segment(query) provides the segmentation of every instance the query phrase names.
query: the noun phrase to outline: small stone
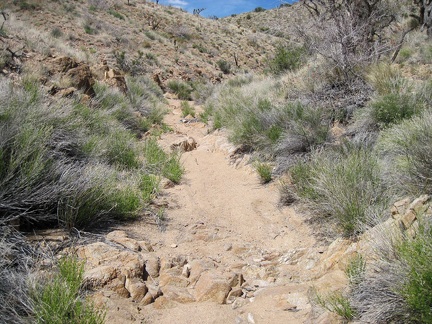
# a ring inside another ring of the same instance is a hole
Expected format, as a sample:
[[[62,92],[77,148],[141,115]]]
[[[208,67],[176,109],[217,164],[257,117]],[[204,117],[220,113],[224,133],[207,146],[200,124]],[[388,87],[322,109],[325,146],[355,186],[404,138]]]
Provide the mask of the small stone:
[[[242,298],[236,298],[233,302],[231,306],[233,310],[234,309],[237,309],[244,306],[245,305],[249,303],[250,302],[246,299]]]
[[[236,299],[237,297],[241,297],[243,294],[243,290],[239,287],[235,288],[233,288],[228,295],[227,299],[227,303],[233,303]]]
[[[183,266],[182,276],[187,277],[185,278],[189,278],[190,274],[190,272],[191,266],[188,264],[187,264]]]
[[[170,247],[172,248],[176,248],[179,246],[176,244],[171,244]]]
[[[227,251],[231,251],[232,249],[232,245],[230,242],[229,244],[225,244],[224,246],[224,250]]]
[[[145,270],[150,277],[155,278],[159,276],[160,267],[159,258],[155,256],[150,256],[146,262],[145,266]]]
[[[253,316],[252,313],[248,313],[247,317],[248,323],[253,324],[255,324],[255,321]]]
[[[125,288],[129,291],[130,295],[130,296],[134,302],[140,302],[146,294],[148,290],[144,282],[140,281],[142,280],[138,278],[126,278],[125,284]]]
[[[141,300],[140,304],[145,306],[150,304],[155,301],[154,300],[153,295],[149,292],[148,291],[142,300]]]

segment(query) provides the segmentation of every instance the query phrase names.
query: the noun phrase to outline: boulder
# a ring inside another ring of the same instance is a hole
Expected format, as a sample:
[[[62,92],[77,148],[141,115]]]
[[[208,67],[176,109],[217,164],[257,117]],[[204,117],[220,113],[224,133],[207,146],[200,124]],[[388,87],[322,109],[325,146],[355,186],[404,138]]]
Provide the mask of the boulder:
[[[114,231],[107,234],[106,238],[111,241],[121,245],[131,250],[136,251],[141,251],[141,245],[135,240],[127,237],[127,236],[126,232],[117,230],[118,231]]]
[[[205,271],[200,277],[196,284],[194,293],[197,301],[210,301],[215,302],[219,304],[223,304],[226,302],[226,298],[231,290],[230,280],[215,271]]]
[[[147,294],[148,290],[145,284],[141,279],[137,278],[126,278],[125,283],[125,287],[128,291],[130,294],[130,296],[134,302],[140,302],[144,297]]]

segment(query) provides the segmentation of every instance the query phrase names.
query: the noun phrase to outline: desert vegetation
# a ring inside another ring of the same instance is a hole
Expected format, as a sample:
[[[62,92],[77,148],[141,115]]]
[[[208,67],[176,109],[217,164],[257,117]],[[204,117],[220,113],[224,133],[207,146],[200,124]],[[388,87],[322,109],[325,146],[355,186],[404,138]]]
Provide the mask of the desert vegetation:
[[[416,211],[418,225],[411,235],[385,231],[381,225],[389,219],[389,209],[396,200],[432,194],[432,80],[430,76],[432,52],[430,17],[425,14],[430,5],[427,1],[391,1],[305,0],[293,5],[282,5],[275,11],[257,7],[253,12],[221,19],[204,19],[198,15],[204,9],[196,9],[193,19],[177,8],[164,8],[156,4],[109,5],[99,1],[90,1],[81,7],[68,1],[52,4],[58,15],[70,15],[70,34],[61,26],[50,26],[42,32],[30,26],[25,36],[19,32],[24,27],[3,8],[12,8],[28,18],[36,11],[48,11],[41,1],[15,1],[0,7],[0,42],[0,198],[0,322],[77,323],[104,323],[104,312],[86,300],[83,278],[83,265],[73,254],[57,259],[48,251],[30,244],[20,231],[38,228],[63,228],[73,235],[101,226],[134,220],[145,214],[154,217],[158,226],[164,218],[164,208],[152,205],[164,177],[174,184],[180,184],[184,172],[179,151],[168,152],[158,145],[158,136],[169,129],[163,122],[165,107],[164,90],[181,100],[181,118],[189,116],[207,123],[214,129],[227,129],[230,141],[252,155],[253,166],[263,185],[278,179],[282,203],[308,209],[311,225],[320,230],[325,242],[338,238],[360,240],[372,230],[371,244],[380,258],[372,260],[359,254],[346,266],[348,289],[327,294],[316,293],[316,304],[348,321],[418,323],[431,323],[432,254],[430,221],[425,210]],[[54,72],[33,62],[49,62],[62,54],[92,65],[89,74],[100,76],[88,87],[59,93],[72,88],[72,78],[54,77]],[[107,71],[95,66],[102,59],[122,71],[112,79],[124,79],[123,87],[107,83]],[[53,271],[39,277],[41,260],[50,260]],[[134,6],[139,14],[145,7],[145,24],[137,27],[134,22],[138,14],[129,8]],[[70,47],[79,38],[87,40],[81,48]],[[191,99],[205,107],[198,116]],[[211,30],[221,33],[210,38]]]
[[[54,226],[77,231],[116,220],[132,220],[150,208],[149,204],[158,192],[161,177],[165,177],[176,183],[180,181],[183,172],[178,153],[165,153],[150,136],[144,143],[138,138],[154,125],[161,123],[162,107],[160,90],[144,77],[128,78],[129,91],[128,95],[102,84],[96,84],[94,99],[84,105],[78,97],[51,102],[34,76],[28,75],[18,84],[14,84],[5,78],[1,78],[1,145],[1,216],[3,261],[2,266],[2,321],[20,322],[20,316],[30,315],[40,322],[64,322],[68,319],[75,322],[101,323],[104,317],[91,307],[84,304],[81,295],[82,266],[71,257],[59,263],[59,275],[46,283],[37,279],[33,294],[26,279],[33,270],[33,258],[42,257],[44,252],[26,248],[24,238],[10,224],[20,223],[21,228],[32,228]],[[9,294],[17,294],[16,299],[8,299]],[[14,258],[24,259],[14,265]],[[18,282],[15,277],[23,277]]]

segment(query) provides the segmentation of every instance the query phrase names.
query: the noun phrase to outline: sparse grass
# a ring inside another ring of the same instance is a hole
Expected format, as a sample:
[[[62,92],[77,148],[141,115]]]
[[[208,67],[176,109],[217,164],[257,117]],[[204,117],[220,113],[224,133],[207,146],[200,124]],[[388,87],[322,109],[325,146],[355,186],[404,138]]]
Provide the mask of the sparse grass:
[[[104,323],[105,315],[104,311],[98,310],[89,302],[85,302],[81,294],[81,286],[83,278],[83,264],[78,261],[73,257],[64,257],[58,261],[58,273],[52,278],[43,284],[36,287],[33,293],[36,322],[41,323],[86,323],[91,324]]]
[[[257,172],[260,177],[262,183],[265,184],[271,181],[272,179],[272,166],[268,163],[260,162],[256,162],[255,164],[255,168]]]
[[[121,20],[125,20],[125,17],[117,11],[113,10],[114,9],[109,9],[108,12],[110,14],[116,18],[120,19]]]
[[[344,296],[341,292],[333,292],[326,295],[317,294],[316,299],[317,303],[323,308],[329,311],[337,314],[346,320],[350,321],[350,320],[354,319],[355,315],[355,311],[352,307],[348,298]]]
[[[375,208],[379,210],[383,209],[386,204],[386,198],[385,189],[380,179],[380,171],[377,158],[367,149],[350,145],[334,150],[320,153],[316,152],[309,163],[305,165],[299,164],[291,170],[293,181],[299,195],[315,203],[319,209],[334,217],[346,236],[351,236],[363,232],[364,224],[369,221],[366,216]]]
[[[195,117],[196,113],[194,107],[190,105],[187,101],[183,101],[181,104],[182,117],[185,117],[189,115],[193,117]]]
[[[218,60],[217,63],[217,65],[221,71],[225,74],[229,74],[231,71],[231,65],[228,61],[224,60]]]
[[[161,173],[162,175],[175,183],[179,183],[184,172],[180,159],[180,154],[176,152],[169,154],[165,153],[158,145],[154,138],[146,139],[144,151],[145,149],[146,168],[151,172],[156,174]]]
[[[193,90],[193,89],[189,84],[182,81],[174,80],[170,80],[167,85],[178,97],[179,99],[184,100],[191,100],[191,94]]]
[[[432,112],[428,110],[421,115],[405,121],[400,124],[382,132],[377,144],[376,150],[381,157],[383,165],[386,170],[385,182],[396,191],[416,195],[423,193],[432,193],[432,163],[430,157],[432,153]]]
[[[268,61],[269,70],[274,74],[280,74],[286,71],[293,71],[299,68],[304,61],[305,63],[305,59],[306,51],[301,47],[296,47],[292,46],[288,47],[283,46],[279,46],[276,50],[274,57]]]

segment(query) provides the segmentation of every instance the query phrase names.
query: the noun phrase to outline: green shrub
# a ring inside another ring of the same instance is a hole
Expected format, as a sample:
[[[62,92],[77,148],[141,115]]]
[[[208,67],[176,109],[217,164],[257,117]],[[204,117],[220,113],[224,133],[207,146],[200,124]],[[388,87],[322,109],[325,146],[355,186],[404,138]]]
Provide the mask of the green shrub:
[[[316,300],[319,305],[325,309],[329,311],[337,314],[346,320],[351,321],[355,316],[355,311],[351,305],[349,299],[343,295],[339,292],[334,292],[323,296],[318,294]]]
[[[408,306],[409,314],[409,321],[417,323],[432,323],[432,262],[432,231],[429,225],[424,226],[424,224],[420,226],[417,234],[414,239],[408,239],[402,242],[398,248],[398,251],[407,266],[407,278],[403,283],[402,288],[400,292]]]
[[[326,151],[321,153],[315,152],[308,166],[296,166],[292,172],[292,178],[300,196],[306,197],[315,203],[318,208],[332,216],[336,221],[346,236],[355,235],[362,232],[364,225],[368,220],[366,215],[374,208],[384,208],[386,201],[385,191],[380,179],[380,171],[377,158],[367,149],[353,146],[348,144],[338,149]]]
[[[120,19],[121,20],[125,20],[124,16],[118,12],[112,9],[109,9],[108,12],[110,14],[116,18]]]
[[[180,181],[184,172],[184,169],[182,165],[181,166],[180,155],[178,154],[174,154],[170,157],[169,157],[164,166],[162,173],[166,178],[177,184],[181,182]]]
[[[161,173],[162,175],[175,183],[179,183],[183,174],[184,170],[181,164],[180,159],[180,154],[174,152],[169,155],[163,151],[163,149],[159,147],[155,138],[151,138],[146,140],[144,151],[144,155],[146,160],[146,168],[151,172],[156,174]]]
[[[191,100],[191,94],[193,90],[193,88],[188,84],[184,82],[175,80],[170,80],[167,85],[178,97],[179,99],[184,100]]]
[[[225,74],[229,74],[231,70],[231,65],[228,61],[224,60],[218,60],[217,63],[218,66],[221,71]]]
[[[63,33],[60,28],[57,27],[55,28],[51,31],[51,36],[56,37],[54,38],[58,38],[64,35],[63,34]]]
[[[254,10],[254,12],[264,12],[266,9],[262,7],[256,7]]]
[[[415,95],[407,94],[395,93],[391,93],[386,95],[381,96],[376,99],[370,104],[371,108],[371,114],[373,121],[381,127],[385,127],[391,124],[397,123],[403,120],[411,117],[415,114],[418,113],[421,107],[416,101]]]
[[[50,280],[41,285],[36,287],[33,293],[33,297],[35,304],[35,315],[37,323],[84,323],[91,324],[104,323],[105,316],[104,312],[95,308],[92,303],[86,302],[83,299],[80,288],[82,284],[83,276],[83,264],[79,262],[73,257],[63,257],[58,264],[58,273]]]
[[[256,170],[258,173],[263,184],[270,182],[272,179],[272,167],[271,165],[267,163],[257,162],[255,165]]]
[[[288,47],[282,46],[277,46],[276,52],[274,56],[268,63],[270,72],[274,74],[278,74],[282,73],[286,71],[293,71],[299,68],[305,60],[304,56],[306,55],[305,50],[301,47],[296,47],[292,46]]]
[[[421,193],[432,193],[432,162],[430,158],[432,151],[432,112],[428,110],[421,115],[410,120],[406,120],[398,125],[383,131],[378,141],[376,149],[382,160],[387,170],[385,179],[389,187],[393,187],[395,191],[417,195]]]
[[[189,115],[193,117],[195,117],[196,111],[195,113],[195,108],[190,105],[187,101],[183,101],[181,104],[182,117],[185,117]]]

